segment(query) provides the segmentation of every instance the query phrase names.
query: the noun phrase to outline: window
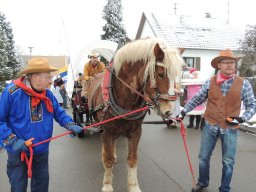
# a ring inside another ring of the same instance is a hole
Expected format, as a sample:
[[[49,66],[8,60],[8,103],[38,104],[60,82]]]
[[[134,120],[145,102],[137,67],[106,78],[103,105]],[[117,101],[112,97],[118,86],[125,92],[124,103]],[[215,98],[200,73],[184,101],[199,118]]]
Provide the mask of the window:
[[[188,67],[195,68],[199,70],[200,70],[200,57],[183,57],[184,60]]]
[[[194,68],[194,58],[192,57],[184,57],[184,60],[188,67]]]

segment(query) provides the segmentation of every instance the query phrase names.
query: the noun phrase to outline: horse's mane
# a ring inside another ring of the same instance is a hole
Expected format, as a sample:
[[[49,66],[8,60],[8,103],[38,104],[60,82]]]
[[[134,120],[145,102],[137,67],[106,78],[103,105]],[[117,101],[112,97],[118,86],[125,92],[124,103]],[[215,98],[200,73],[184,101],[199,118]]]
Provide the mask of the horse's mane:
[[[163,51],[165,56],[161,66],[163,66],[166,70],[166,72],[170,80],[172,80],[181,73],[181,66],[184,60],[180,56],[178,50],[169,46],[162,40],[155,38],[149,38],[147,39],[143,39],[130,42],[125,45],[120,49],[119,49],[115,55],[114,60],[113,66],[116,73],[118,74],[123,64],[125,63],[133,65],[133,64],[141,60],[142,65],[147,64],[144,75],[144,83],[149,75],[150,79],[153,84],[155,83],[155,79],[154,75],[155,71],[156,59],[154,53],[154,46],[158,43]]]

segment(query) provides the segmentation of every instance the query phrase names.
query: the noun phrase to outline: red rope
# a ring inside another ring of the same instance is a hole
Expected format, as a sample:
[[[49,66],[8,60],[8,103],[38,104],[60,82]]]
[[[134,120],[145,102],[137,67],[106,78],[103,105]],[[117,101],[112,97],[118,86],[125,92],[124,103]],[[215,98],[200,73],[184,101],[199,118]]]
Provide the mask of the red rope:
[[[28,169],[27,175],[28,173],[28,178],[32,178],[32,167],[33,155],[33,151],[32,146],[29,147],[30,157],[28,158],[25,152],[22,152],[21,155],[21,161],[24,161],[24,159],[27,165]]]
[[[195,176],[192,164],[191,162],[189,153],[186,141],[186,129],[185,129],[183,121],[181,120],[176,119],[176,120],[180,121],[180,133],[181,133],[184,146],[186,153],[187,158],[190,170],[192,177],[192,183],[194,187],[196,184]]]
[[[25,152],[22,152],[21,155],[21,161],[25,161],[28,167],[28,177],[31,178],[32,176],[32,167],[33,155],[33,151],[32,147],[34,147],[40,145],[44,143],[49,142],[56,139],[66,135],[72,133],[72,131],[68,131],[56,136],[46,140],[36,143],[29,147],[30,155],[29,160]],[[186,130],[185,128],[182,120],[178,120],[180,121],[180,132],[182,136],[183,142],[187,157],[190,169],[190,173],[191,171],[193,185],[195,186],[195,176],[190,158],[185,136],[186,136]],[[104,124],[121,118],[129,115],[132,114],[149,109],[148,106],[145,106],[145,107],[129,112],[125,114],[120,115],[106,120],[84,127],[83,130],[96,126]],[[174,119],[177,120],[179,119]]]
[[[21,155],[21,161],[24,161],[24,159],[26,163],[28,168],[28,178],[31,178],[32,176],[32,167],[33,155],[33,151],[32,147],[34,147],[51,141],[64,136],[68,134],[72,133],[72,131],[68,131],[61,134],[46,140],[36,143],[29,147],[30,154],[28,158],[25,152],[22,152]],[[145,107],[134,110],[125,114],[120,115],[103,121],[87,126],[84,127],[83,130],[96,126],[104,124],[118,119],[122,118],[131,114],[133,114],[142,111],[150,109],[146,105]]]

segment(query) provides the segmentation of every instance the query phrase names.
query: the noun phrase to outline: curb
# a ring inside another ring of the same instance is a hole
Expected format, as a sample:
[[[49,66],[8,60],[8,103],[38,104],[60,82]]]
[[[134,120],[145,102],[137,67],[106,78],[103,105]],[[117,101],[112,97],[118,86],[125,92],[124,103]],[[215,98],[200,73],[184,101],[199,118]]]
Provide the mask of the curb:
[[[243,132],[248,133],[255,135],[256,135],[256,128],[252,128],[244,126],[242,126],[238,129]]]

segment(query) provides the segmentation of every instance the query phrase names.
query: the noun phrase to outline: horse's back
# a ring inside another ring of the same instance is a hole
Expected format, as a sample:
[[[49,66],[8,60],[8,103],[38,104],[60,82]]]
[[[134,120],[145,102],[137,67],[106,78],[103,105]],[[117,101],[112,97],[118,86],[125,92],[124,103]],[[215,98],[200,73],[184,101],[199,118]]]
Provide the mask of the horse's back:
[[[101,86],[103,81],[104,75],[104,73],[100,73],[96,75],[95,75],[94,79],[91,82],[89,87],[88,96],[88,102],[89,108],[94,108],[99,105],[103,103],[102,91],[102,87]]]

